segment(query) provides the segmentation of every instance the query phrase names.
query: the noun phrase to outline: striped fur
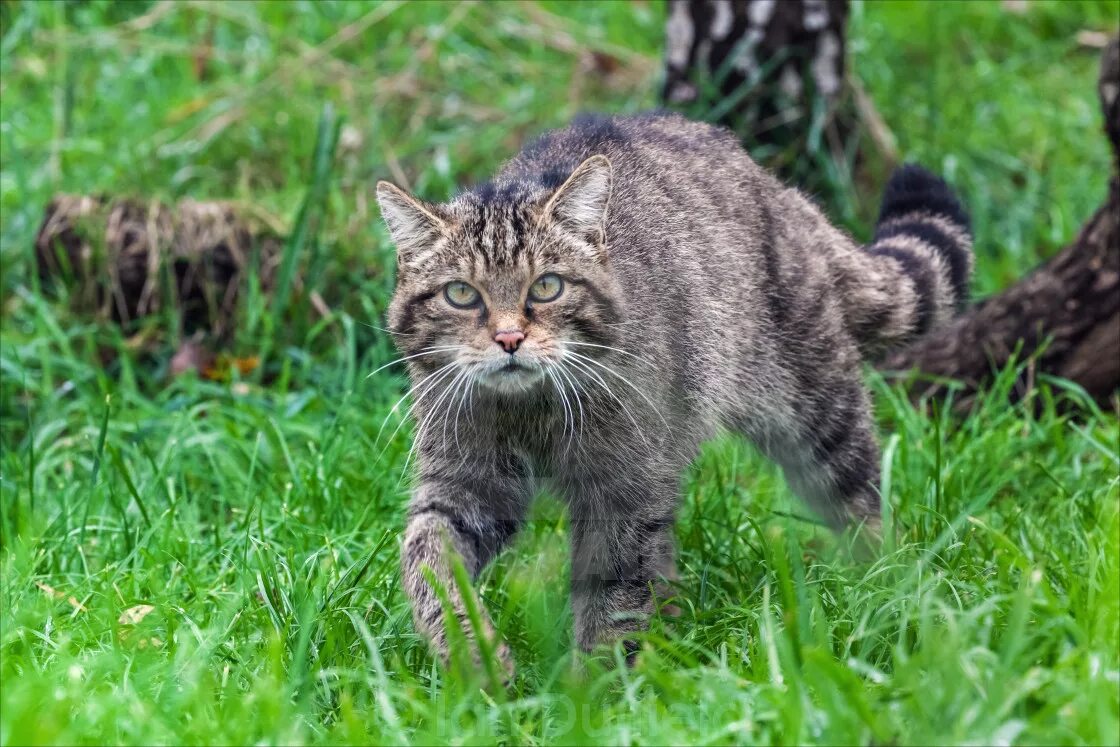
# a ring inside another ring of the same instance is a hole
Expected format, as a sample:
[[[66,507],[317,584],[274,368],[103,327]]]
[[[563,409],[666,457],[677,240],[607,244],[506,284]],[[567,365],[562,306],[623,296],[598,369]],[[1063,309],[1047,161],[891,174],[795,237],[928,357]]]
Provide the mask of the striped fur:
[[[908,166],[890,181],[875,241],[865,248],[831,225],[815,205],[756,166],[727,131],[669,114],[630,117],[587,117],[530,145],[489,182],[463,192],[446,204],[427,204],[384,182],[377,187],[381,208],[398,248],[400,270],[388,322],[412,375],[418,479],[402,547],[402,572],[418,628],[446,655],[440,600],[423,571],[428,567],[448,592],[454,614],[462,620],[467,606],[450,577],[452,553],[461,557],[470,573],[477,574],[519,530],[530,499],[542,485],[565,499],[571,516],[572,596],[577,641],[584,649],[640,631],[654,607],[657,580],[674,575],[673,527],[681,476],[702,441],[725,428],[741,433],[783,467],[790,485],[836,527],[879,520],[879,454],[860,362],[943,322],[965,297],[970,265],[968,219],[941,180]],[[562,278],[563,292],[544,301],[532,294],[543,276]],[[474,301],[453,305],[447,294],[450,283],[475,288]]]
[[[852,304],[849,312],[856,321],[852,325],[866,354],[874,355],[904,343],[946,322],[967,300],[973,257],[969,218],[944,181],[915,165],[906,165],[897,171],[887,186],[874,239],[867,249],[868,254],[895,271],[886,283],[895,294],[903,287],[907,302],[900,304],[896,298],[859,306]]]

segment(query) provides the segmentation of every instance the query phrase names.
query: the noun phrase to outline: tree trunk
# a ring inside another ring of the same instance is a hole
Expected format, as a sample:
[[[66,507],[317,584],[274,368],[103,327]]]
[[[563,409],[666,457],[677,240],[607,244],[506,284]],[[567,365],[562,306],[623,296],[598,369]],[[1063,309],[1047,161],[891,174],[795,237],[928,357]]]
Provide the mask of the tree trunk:
[[[917,369],[927,377],[943,377],[959,381],[965,386],[963,405],[968,403],[976,391],[1015,356],[1030,362],[1016,386],[1015,397],[1025,396],[1038,374],[1047,374],[1075,381],[1100,405],[1118,407],[1115,397],[1120,384],[1120,176],[1120,39],[1114,39],[1105,50],[1098,89],[1114,160],[1107,199],[1069,245],[1021,281],[997,295],[979,303],[946,327],[886,359],[880,368],[891,371]],[[943,393],[947,384],[936,381],[915,390],[921,396]]]
[[[693,117],[722,124],[736,132],[753,156],[788,180],[827,199],[836,188],[847,190],[854,169],[868,170],[868,155],[878,155],[886,167],[897,161],[893,139],[856,82],[845,71],[847,0],[671,0],[668,20],[663,102]],[[863,135],[868,135],[875,147],[869,149]]]

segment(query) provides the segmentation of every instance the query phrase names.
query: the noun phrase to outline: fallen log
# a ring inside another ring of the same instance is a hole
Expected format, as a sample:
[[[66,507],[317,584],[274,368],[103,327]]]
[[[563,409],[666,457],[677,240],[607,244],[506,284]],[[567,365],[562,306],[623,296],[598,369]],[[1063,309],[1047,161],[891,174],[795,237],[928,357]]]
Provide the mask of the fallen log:
[[[37,270],[44,287],[64,287],[75,311],[107,317],[127,327],[134,321],[171,309],[179,316],[181,335],[200,333],[216,341],[226,338],[232,330],[238,302],[251,271],[257,275],[264,291],[271,286],[282,253],[283,239],[228,203],[184,200],[171,207],[160,202],[73,195],[57,195],[48,205],[35,242]]]
[[[920,397],[942,395],[950,385],[945,380],[953,380],[964,387],[957,401],[963,405],[1013,359],[1028,362],[1012,394],[1018,399],[1027,394],[1041,373],[1077,382],[1099,405],[1120,408],[1116,396],[1120,385],[1120,38],[1115,39],[1105,48],[1098,87],[1107,136],[1112,147],[1114,160],[1107,198],[1070,244],[1019,282],[1000,293],[978,303],[941,330],[886,358],[879,367],[886,371],[918,370],[922,375],[914,393]]]

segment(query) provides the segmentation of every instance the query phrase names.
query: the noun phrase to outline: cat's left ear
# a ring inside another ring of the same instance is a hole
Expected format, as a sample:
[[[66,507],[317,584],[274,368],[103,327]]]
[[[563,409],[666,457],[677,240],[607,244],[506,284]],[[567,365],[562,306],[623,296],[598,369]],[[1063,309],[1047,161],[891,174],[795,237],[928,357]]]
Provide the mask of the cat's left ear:
[[[606,212],[612,188],[612,167],[608,158],[602,155],[595,155],[581,163],[548,201],[543,212],[544,218],[553,222],[565,230],[598,247],[603,249]]]
[[[433,245],[447,230],[447,223],[436,214],[435,207],[416,198],[390,182],[381,181],[377,183],[376,193],[381,211],[397,249],[398,265],[402,270]]]

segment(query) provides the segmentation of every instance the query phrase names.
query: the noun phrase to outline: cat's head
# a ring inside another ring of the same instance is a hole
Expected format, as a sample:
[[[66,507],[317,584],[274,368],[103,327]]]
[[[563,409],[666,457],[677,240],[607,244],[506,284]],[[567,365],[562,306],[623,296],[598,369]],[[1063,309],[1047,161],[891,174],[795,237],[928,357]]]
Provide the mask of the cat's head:
[[[612,168],[606,156],[592,156],[557,185],[520,181],[499,182],[463,194],[447,204],[430,204],[417,199],[389,182],[379,182],[377,192],[380,207],[398,251],[398,283],[387,317],[401,351],[427,372],[451,364],[449,371],[461,371],[493,390],[512,393],[530,390],[560,376],[574,377],[592,366],[585,360],[612,346],[623,311],[622,295],[610,270],[604,223],[612,188]]]

